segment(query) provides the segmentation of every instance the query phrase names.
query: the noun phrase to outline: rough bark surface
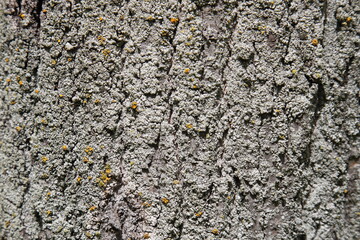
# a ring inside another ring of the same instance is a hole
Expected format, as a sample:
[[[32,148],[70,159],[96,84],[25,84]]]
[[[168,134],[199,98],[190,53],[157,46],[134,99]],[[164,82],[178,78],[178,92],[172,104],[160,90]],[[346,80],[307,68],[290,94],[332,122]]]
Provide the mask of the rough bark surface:
[[[360,81],[359,24],[360,0],[256,0],[252,1],[216,0],[2,0],[0,19],[0,162],[1,166],[0,189],[0,239],[153,239],[157,240],[248,239],[360,239],[359,120],[359,85]]]

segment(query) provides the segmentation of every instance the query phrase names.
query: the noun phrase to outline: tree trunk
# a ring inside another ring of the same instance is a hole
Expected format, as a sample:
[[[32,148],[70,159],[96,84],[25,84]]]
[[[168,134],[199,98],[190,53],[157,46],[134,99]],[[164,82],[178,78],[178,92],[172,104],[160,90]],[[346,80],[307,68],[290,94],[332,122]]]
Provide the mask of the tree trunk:
[[[0,31],[0,105],[1,218],[0,239],[117,239],[192,240],[215,239],[241,240],[246,239],[360,239],[359,121],[359,20],[360,0],[258,0],[252,1],[214,0],[1,0]]]

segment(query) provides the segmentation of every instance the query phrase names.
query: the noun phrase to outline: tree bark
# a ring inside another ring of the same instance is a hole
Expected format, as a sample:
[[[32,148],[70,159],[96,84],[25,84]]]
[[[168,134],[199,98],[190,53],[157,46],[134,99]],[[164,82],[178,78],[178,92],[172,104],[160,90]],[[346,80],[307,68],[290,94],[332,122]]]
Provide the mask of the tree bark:
[[[0,27],[0,138],[1,190],[0,239],[153,239],[157,240],[248,239],[360,239],[359,162],[359,20],[360,0],[258,0],[252,1],[216,0],[2,0],[1,4]]]

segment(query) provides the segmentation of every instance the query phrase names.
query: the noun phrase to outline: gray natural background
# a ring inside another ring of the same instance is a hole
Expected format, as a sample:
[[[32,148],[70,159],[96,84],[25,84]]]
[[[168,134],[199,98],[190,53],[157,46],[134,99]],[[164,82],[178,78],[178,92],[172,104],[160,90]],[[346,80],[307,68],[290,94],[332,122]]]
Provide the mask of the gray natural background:
[[[214,0],[0,0],[0,7],[0,235],[2,240],[38,239],[199,240],[293,239],[297,240],[340,239],[360,239],[359,90],[360,77],[359,28],[360,0],[256,0],[252,1]]]

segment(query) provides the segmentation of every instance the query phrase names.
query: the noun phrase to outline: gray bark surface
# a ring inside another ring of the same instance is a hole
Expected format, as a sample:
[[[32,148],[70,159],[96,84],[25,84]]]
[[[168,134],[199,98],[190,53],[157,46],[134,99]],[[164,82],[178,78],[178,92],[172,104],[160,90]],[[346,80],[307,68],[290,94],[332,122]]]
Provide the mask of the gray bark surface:
[[[360,72],[359,33],[360,0],[258,0],[252,1],[214,0],[1,0],[0,24],[0,239],[131,239],[180,240],[307,239],[360,239],[359,95]]]

